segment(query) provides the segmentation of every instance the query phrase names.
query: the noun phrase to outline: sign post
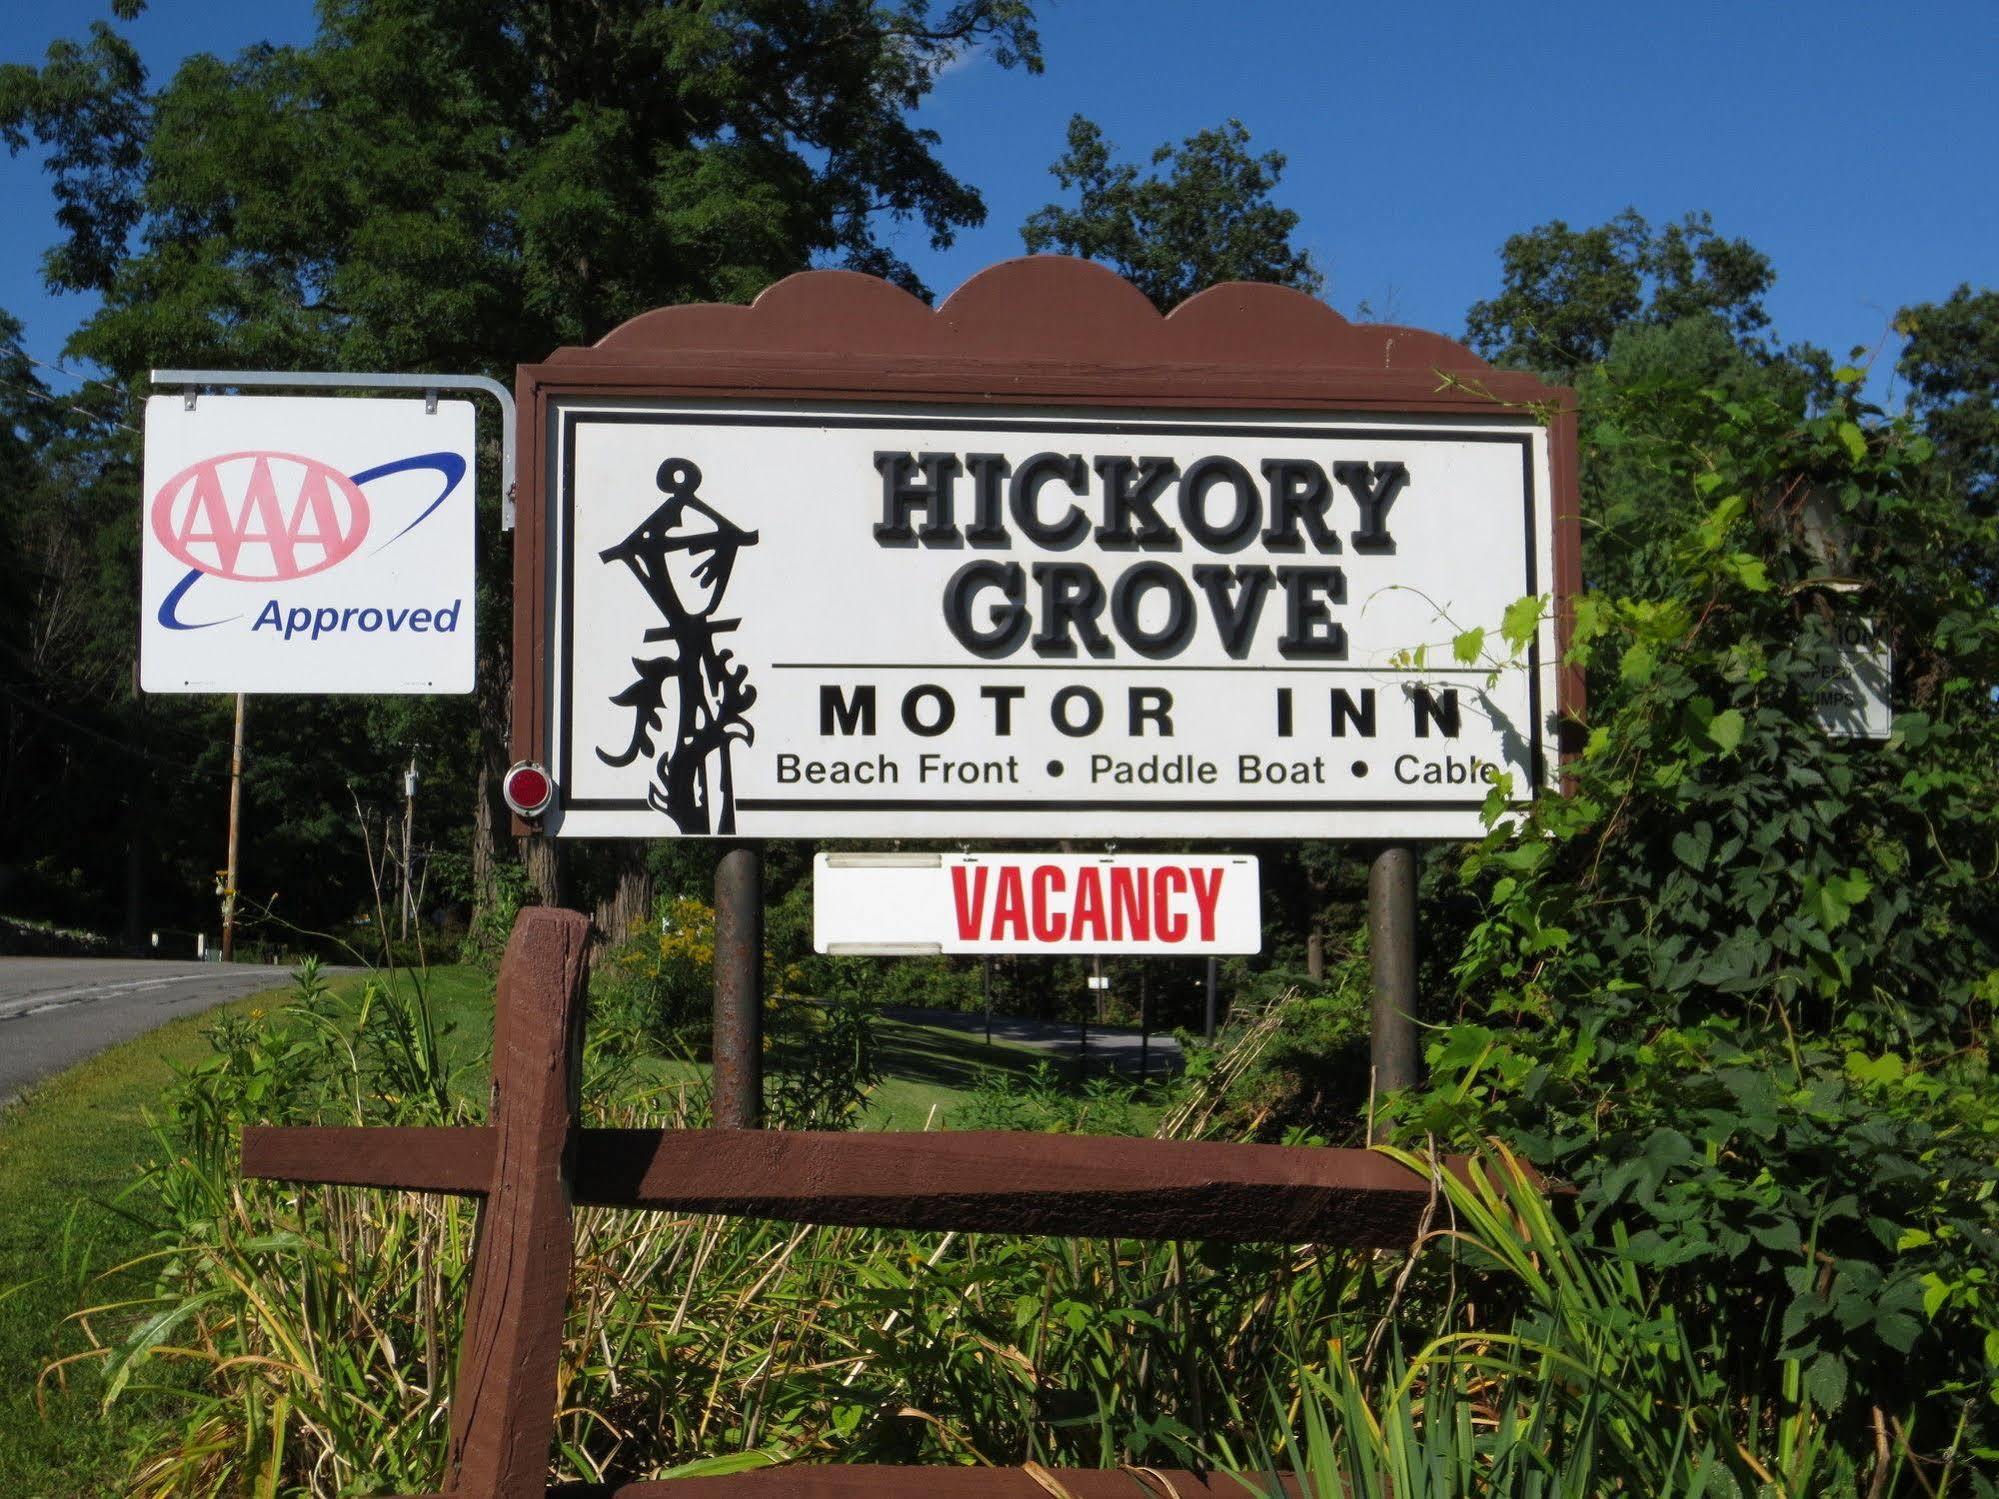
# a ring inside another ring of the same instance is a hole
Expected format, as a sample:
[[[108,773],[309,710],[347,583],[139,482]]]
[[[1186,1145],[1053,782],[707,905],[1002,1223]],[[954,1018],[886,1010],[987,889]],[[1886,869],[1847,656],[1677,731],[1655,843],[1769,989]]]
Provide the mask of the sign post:
[[[714,1123],[720,1128],[755,1128],[761,1123],[762,1103],[763,914],[761,845],[749,841],[726,844],[715,868],[714,1000],[711,1083]]]
[[[245,695],[239,691],[236,695],[232,744],[226,862],[222,908],[221,960],[226,963],[233,961],[238,891],[242,775],[245,740]]]
[[[1398,1091],[1414,1085],[1418,1077],[1416,953],[1416,914],[1417,852],[1411,845],[1399,844],[1380,849],[1370,866],[1368,918],[1372,979],[1370,1042],[1371,1095]]]

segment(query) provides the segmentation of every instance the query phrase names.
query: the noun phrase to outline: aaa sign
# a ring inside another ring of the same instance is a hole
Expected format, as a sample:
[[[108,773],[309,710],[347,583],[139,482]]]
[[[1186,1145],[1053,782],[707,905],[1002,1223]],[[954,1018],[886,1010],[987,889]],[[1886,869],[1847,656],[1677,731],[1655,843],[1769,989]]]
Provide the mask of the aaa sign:
[[[423,693],[468,692],[473,688],[473,415],[470,403],[322,398],[201,397],[192,405],[179,395],[148,399],[142,525],[141,681],[151,692]]]
[[[1261,949],[1257,861],[1240,856],[1032,854],[821,854],[814,860],[815,949],[823,953],[1184,953],[1252,953]]]

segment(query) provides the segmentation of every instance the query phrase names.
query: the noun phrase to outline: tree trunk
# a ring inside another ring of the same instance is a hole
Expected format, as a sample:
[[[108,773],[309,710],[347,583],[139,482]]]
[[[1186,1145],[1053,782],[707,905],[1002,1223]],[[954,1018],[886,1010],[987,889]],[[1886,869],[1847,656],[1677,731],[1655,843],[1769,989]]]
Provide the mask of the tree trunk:
[[[475,914],[484,908],[493,897],[501,855],[501,838],[509,814],[499,796],[500,775],[491,764],[491,755],[482,754],[476,781],[470,854],[472,898]]]
[[[519,844],[532,895],[532,904],[559,907],[565,904],[565,890],[563,850],[558,840],[545,834],[533,834],[520,839]]]
[[[497,873],[510,839],[510,813],[500,796],[508,761],[511,698],[510,673],[503,655],[494,652],[482,665],[477,703],[479,727],[479,766],[476,780],[470,856],[474,921],[494,898]]]
[[[641,840],[624,840],[619,848],[615,881],[609,895],[596,904],[596,925],[608,943],[615,945],[629,938],[638,924],[650,918],[654,899],[654,883],[647,859],[649,845]]]

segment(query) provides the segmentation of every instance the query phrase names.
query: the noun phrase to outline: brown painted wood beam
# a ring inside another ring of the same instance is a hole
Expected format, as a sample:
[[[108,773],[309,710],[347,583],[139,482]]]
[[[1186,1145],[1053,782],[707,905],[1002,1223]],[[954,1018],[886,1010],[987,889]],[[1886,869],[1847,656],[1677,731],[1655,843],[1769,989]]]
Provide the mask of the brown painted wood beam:
[[[1334,1243],[1367,1247],[1406,1247],[1429,1196],[1429,1182],[1383,1156],[1367,1151],[1000,1132],[840,1133],[777,1131],[605,1131],[590,1131],[578,1162],[576,1201],[817,1223],[1010,1233]]]
[[[290,1127],[248,1126],[242,1131],[242,1173],[249,1178],[484,1196],[492,1183],[495,1131],[488,1127]]]
[[[921,1499],[1049,1499],[1052,1491],[1022,1468],[855,1465],[793,1465],[733,1475],[607,1485],[563,1484],[547,1488],[547,1499],[872,1499],[876,1496],[917,1496]],[[1290,1473],[1239,1480],[1227,1475],[1175,1469],[1108,1469],[1045,1468],[1040,1470],[1075,1499],[1205,1499],[1255,1499],[1278,1493],[1293,1497],[1304,1492],[1299,1480]],[[447,1494],[418,1496],[413,1499],[470,1499]]]
[[[1332,1243],[1384,1249],[1407,1246],[1430,1196],[1429,1181],[1374,1151],[993,1132],[853,1133],[772,1131],[602,1129],[576,1132],[575,1203],[834,1224],[1011,1233]],[[492,1129],[251,1129],[244,1131],[244,1174],[268,1178],[466,1193],[481,1192],[494,1175]]]

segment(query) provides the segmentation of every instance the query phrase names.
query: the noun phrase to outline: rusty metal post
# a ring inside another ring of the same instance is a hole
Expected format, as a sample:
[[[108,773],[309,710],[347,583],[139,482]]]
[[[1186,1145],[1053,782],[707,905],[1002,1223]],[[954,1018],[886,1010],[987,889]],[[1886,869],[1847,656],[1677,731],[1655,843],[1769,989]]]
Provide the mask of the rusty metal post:
[[[1391,845],[1378,852],[1370,867],[1368,913],[1372,975],[1371,1058],[1375,1094],[1385,1094],[1413,1086],[1417,1079],[1416,905],[1417,859],[1413,846]]]
[[[757,1128],[762,1120],[762,985],[763,911],[761,846],[753,841],[724,844],[715,872],[714,995],[711,1092],[714,1124],[723,1128]]]

